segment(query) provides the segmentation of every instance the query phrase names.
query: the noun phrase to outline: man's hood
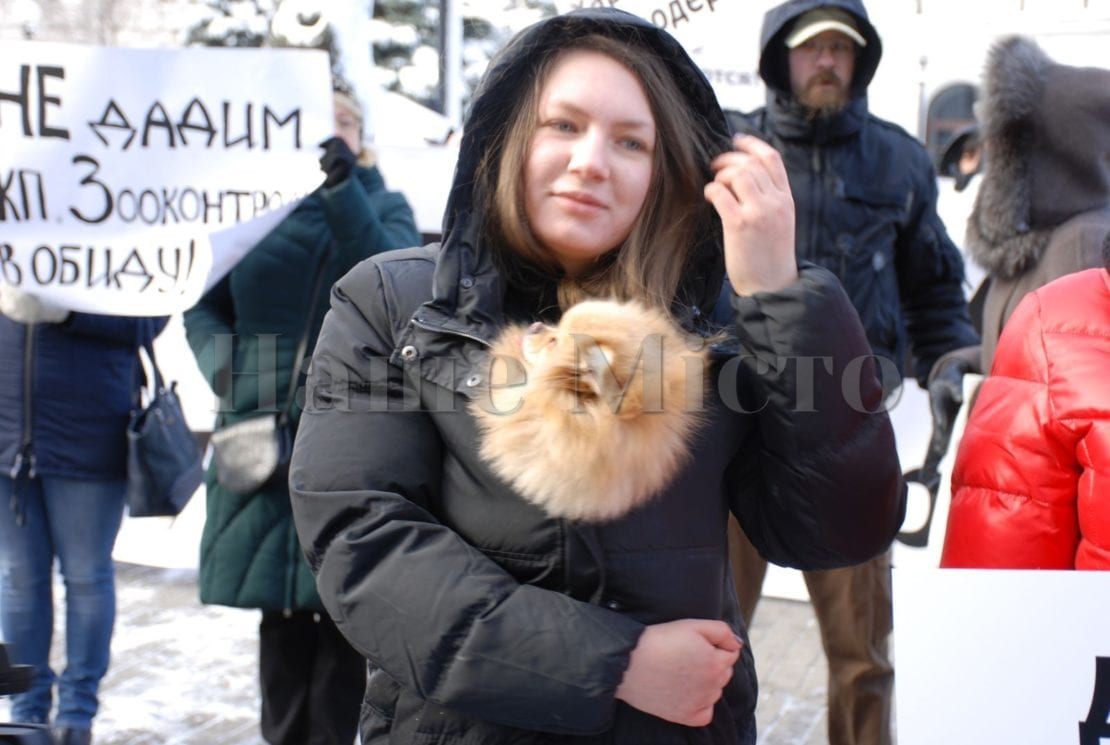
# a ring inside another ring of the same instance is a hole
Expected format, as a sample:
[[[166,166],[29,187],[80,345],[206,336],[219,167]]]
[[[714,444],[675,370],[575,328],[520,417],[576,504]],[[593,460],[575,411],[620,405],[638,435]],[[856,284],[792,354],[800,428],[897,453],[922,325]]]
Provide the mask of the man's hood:
[[[703,73],[674,38],[642,17],[612,8],[590,8],[575,11],[539,22],[520,33],[491,60],[489,67],[473,97],[464,124],[459,154],[443,222],[443,243],[437,263],[432,300],[428,309],[459,321],[464,314],[472,323],[496,325],[501,313],[500,303],[504,290],[490,247],[477,241],[480,217],[474,214],[473,194],[476,172],[488,149],[499,141],[499,132],[509,117],[515,99],[528,93],[547,50],[566,45],[569,40],[593,33],[638,43],[655,51],[664,60],[705,127],[720,141],[722,151],[730,147],[729,129],[714,92]],[[692,259],[690,271],[679,294],[704,311],[713,308],[725,275],[718,235],[715,240],[707,240]],[[490,307],[482,298],[496,297],[497,307]],[[709,163],[704,166],[709,181]]]
[[[870,22],[865,7],[857,0],[789,0],[769,10],[765,13],[761,34],[761,53],[759,69],[761,77],[772,93],[792,98],[787,46],[784,42],[799,16],[811,10],[824,7],[841,9],[854,17],[857,28],[867,42],[856,61],[855,72],[850,88],[851,97],[856,98],[864,96],[880,62],[882,51],[882,44],[877,32]]]
[[[1110,208],[1110,69],[1060,65],[1047,56],[1032,39],[1014,35],[998,41],[988,53],[978,113],[988,153],[975,205],[968,221],[966,245],[973,258],[987,270],[1005,277],[1018,276],[1041,257],[1054,228],[1084,212]]]

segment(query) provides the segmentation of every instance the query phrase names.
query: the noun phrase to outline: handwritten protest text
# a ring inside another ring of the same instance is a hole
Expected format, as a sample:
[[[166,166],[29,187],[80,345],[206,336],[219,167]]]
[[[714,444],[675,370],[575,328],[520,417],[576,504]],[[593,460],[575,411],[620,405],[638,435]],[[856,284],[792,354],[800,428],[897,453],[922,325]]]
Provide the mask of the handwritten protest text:
[[[154,249],[135,246],[124,248],[108,246],[55,245],[39,244],[24,254],[19,254],[11,243],[0,243],[0,279],[13,285],[36,284],[43,287],[51,285],[113,288],[164,293],[184,291],[191,273],[197,261],[197,245],[191,238],[185,246],[160,246]],[[20,261],[16,255],[27,255],[27,259]]]

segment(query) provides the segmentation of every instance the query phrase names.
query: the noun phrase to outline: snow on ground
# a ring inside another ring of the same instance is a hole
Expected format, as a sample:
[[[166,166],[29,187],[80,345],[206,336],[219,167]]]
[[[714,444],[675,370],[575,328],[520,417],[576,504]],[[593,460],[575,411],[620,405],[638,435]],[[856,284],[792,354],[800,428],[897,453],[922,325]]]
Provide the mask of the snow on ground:
[[[98,744],[118,745],[259,745],[258,728],[257,637],[258,611],[201,605],[197,599],[196,572],[192,569],[164,569],[121,563],[117,568],[117,602],[119,610],[112,645],[111,667],[101,687],[100,708],[94,727]],[[64,618],[56,618],[52,658],[57,664],[64,659]],[[0,699],[0,721],[8,721],[11,703],[5,698]],[[155,561],[162,559],[156,540],[148,544],[148,556]],[[65,597],[60,578],[55,583],[55,598]]]

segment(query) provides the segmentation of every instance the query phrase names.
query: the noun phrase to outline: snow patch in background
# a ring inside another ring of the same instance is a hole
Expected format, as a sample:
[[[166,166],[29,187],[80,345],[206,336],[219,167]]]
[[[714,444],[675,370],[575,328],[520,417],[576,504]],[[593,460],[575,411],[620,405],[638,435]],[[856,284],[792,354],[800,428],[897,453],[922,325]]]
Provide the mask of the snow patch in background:
[[[117,600],[120,609],[113,638],[111,666],[101,687],[100,710],[93,725],[95,741],[108,745],[193,745],[199,742],[222,745],[262,745],[258,724],[260,704],[257,676],[258,611],[200,605],[197,595],[195,569],[162,569],[126,564],[117,565]],[[57,665],[64,657],[64,618],[56,618],[51,660]],[[0,698],[0,722],[10,718],[10,698]],[[55,598],[65,596],[60,578],[55,578]],[[134,524],[162,520],[154,518],[130,521]],[[153,558],[162,551],[150,551]]]

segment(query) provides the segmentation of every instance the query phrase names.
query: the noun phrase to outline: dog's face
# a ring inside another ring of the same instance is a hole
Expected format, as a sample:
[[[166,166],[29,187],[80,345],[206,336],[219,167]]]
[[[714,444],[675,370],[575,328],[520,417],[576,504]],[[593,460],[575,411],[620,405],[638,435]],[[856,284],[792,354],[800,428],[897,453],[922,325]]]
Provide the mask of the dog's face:
[[[615,355],[610,339],[599,338],[585,329],[568,331],[565,323],[555,327],[536,322],[521,336],[521,357],[528,375],[534,379],[590,399],[606,398],[623,382],[616,379],[612,366]]]
[[[584,520],[604,520],[616,518],[659,492],[681,466],[688,453],[687,439],[699,423],[707,358],[706,349],[691,349],[685,336],[663,312],[635,303],[586,300],[568,309],[556,327],[542,324],[508,326],[491,345],[488,395],[475,399],[472,409],[482,429],[481,456],[525,497],[553,515]]]
[[[678,359],[665,359],[669,355],[677,356],[681,349],[677,336],[662,317],[645,317],[643,310],[611,302],[587,301],[571,307],[556,327],[538,323],[533,324],[520,335],[520,358],[528,379],[551,390],[560,390],[574,395],[576,405],[606,404],[614,413],[640,413],[646,401],[657,400],[663,393],[665,367],[681,363]]]

